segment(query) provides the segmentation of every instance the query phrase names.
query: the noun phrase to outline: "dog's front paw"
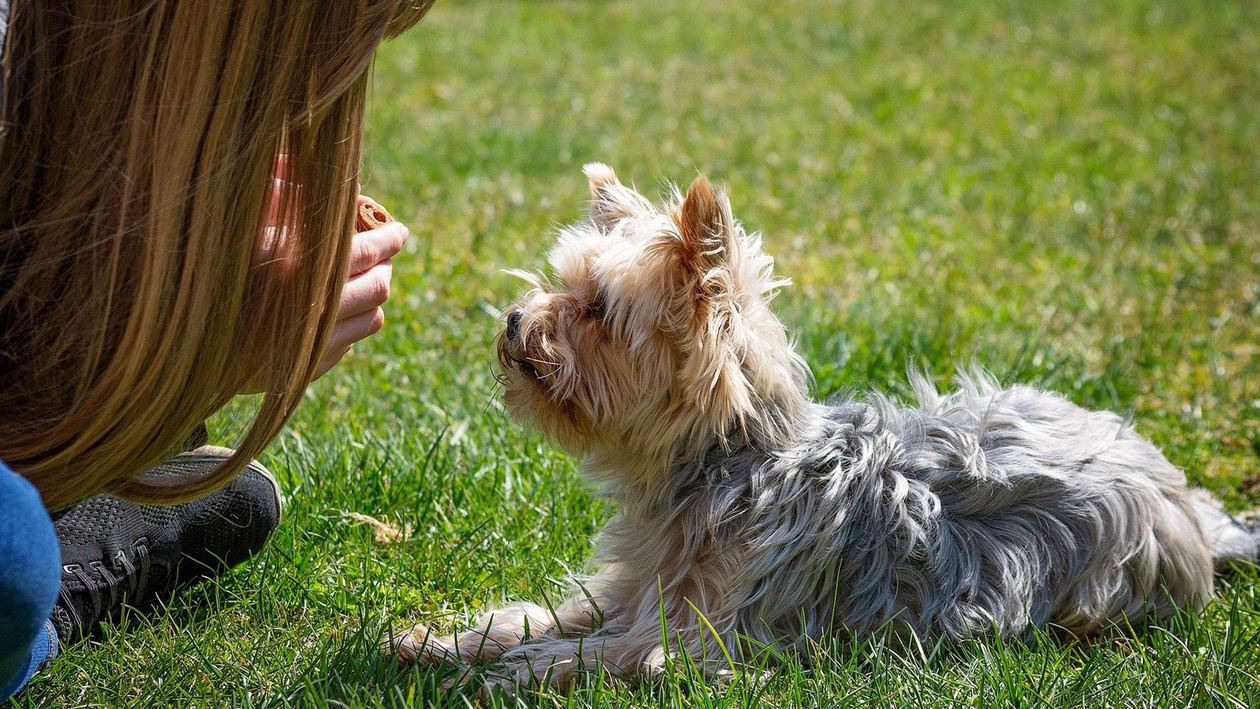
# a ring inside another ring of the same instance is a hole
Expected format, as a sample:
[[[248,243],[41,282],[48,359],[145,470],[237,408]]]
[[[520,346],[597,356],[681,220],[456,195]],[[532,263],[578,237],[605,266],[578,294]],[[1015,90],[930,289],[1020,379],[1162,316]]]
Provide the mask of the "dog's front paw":
[[[481,683],[477,693],[477,698],[483,705],[491,702],[492,696],[496,693],[506,699],[514,699],[519,692],[536,692],[546,687],[556,690],[562,690],[567,683],[569,673],[564,671],[564,667],[556,668],[529,658],[518,658],[510,661],[498,663],[490,668],[481,679]]]
[[[400,665],[414,665],[422,667],[455,662],[460,658],[454,648],[446,645],[423,624],[417,624],[408,630],[394,636],[389,642],[390,650]]]
[[[496,692],[507,698],[515,698],[519,692],[538,692],[544,690],[564,693],[582,677],[598,678],[593,681],[602,681],[610,687],[616,680],[610,668],[595,664],[587,665],[576,654],[555,656],[543,654],[532,654],[514,657],[494,664],[486,669],[478,694],[479,700],[486,701]]]

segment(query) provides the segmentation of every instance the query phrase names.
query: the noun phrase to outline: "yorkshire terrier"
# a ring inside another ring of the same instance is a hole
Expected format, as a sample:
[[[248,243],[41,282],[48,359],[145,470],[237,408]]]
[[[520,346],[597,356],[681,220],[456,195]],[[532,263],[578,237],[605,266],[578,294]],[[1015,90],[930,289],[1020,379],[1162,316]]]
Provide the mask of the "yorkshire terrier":
[[[1082,409],[1059,395],[1025,386],[1004,388],[982,371],[963,374],[957,391],[941,395],[923,376],[910,377],[918,405],[904,407],[881,395],[811,403],[811,376],[769,303],[786,281],[775,277],[758,235],[744,232],[725,199],[702,175],[660,211],[601,164],[586,165],[592,200],[587,218],[563,231],[549,257],[553,277],[520,274],[534,287],[508,310],[497,346],[508,410],[583,459],[583,471],[618,508],[598,537],[598,570],[559,606],[517,603],[484,615],[470,631],[439,639],[419,625],[392,640],[402,663],[497,664],[494,683],[565,686],[582,667],[615,678],[659,673],[671,653],[684,652],[710,675],[723,676],[760,647],[790,652],[829,637],[855,640],[879,631],[927,643],[981,636],[1022,637],[1034,626],[1051,626],[1077,636],[1202,606],[1212,593],[1214,568],[1257,558],[1257,541],[1117,414]]]

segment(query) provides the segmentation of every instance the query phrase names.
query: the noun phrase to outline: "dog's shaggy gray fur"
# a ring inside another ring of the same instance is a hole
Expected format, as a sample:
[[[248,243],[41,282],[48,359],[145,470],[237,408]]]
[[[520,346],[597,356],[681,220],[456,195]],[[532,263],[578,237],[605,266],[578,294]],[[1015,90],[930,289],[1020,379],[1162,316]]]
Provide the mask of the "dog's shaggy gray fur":
[[[766,643],[817,637],[829,632],[863,635],[885,625],[912,631],[924,639],[997,632],[1007,637],[1050,622],[1076,633],[1089,633],[1105,621],[1167,615],[1172,604],[1194,607],[1209,598],[1213,564],[1254,558],[1254,541],[1222,521],[1225,515],[1194,499],[1181,472],[1114,413],[1086,411],[1058,395],[1026,387],[1003,389],[983,373],[962,377],[960,391],[941,397],[923,378],[914,378],[919,406],[905,409],[880,396],[867,403],[848,398],[818,407],[808,433],[790,449],[763,451],[744,446],[728,454],[720,446],[672,478],[676,524],[721,545],[716,554],[740,557],[740,581],[727,603],[740,609],[734,623],[747,636]],[[1223,530],[1219,538],[1205,539],[1204,529]]]

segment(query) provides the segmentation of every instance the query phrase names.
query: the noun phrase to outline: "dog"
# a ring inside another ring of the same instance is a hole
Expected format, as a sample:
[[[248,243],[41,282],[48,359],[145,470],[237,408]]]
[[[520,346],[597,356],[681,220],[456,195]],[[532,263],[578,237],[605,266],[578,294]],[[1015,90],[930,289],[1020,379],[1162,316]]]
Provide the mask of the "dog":
[[[582,668],[621,678],[657,675],[672,652],[684,652],[711,677],[722,677],[760,647],[792,652],[828,637],[859,639],[878,632],[931,644],[980,636],[1025,637],[1031,628],[1050,626],[1077,636],[1201,607],[1212,593],[1215,568],[1256,559],[1258,538],[1237,524],[1118,415],[1081,409],[1060,395],[1025,386],[1004,388],[982,370],[962,374],[956,391],[941,395],[922,375],[910,375],[917,404],[905,407],[884,396],[846,397],[823,405],[809,400],[812,377],[770,304],[787,281],[776,277],[757,233],[748,234],[734,218],[727,199],[702,175],[660,210],[600,163],[585,166],[592,199],[586,219],[563,230],[549,257],[552,278],[520,273],[533,288],[508,309],[497,345],[505,403],[514,417],[536,427],[583,461],[582,470],[618,508],[598,540],[598,570],[557,607],[520,602],[489,613],[468,632],[437,639],[421,624],[393,638],[392,648],[402,663],[494,664],[492,684],[565,687]]]

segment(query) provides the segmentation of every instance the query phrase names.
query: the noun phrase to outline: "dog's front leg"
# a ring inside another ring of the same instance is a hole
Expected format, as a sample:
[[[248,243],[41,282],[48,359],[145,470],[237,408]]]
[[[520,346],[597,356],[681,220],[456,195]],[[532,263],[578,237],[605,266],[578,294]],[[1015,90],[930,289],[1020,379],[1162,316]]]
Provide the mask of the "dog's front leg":
[[[653,644],[659,646],[659,642],[636,640],[624,634],[597,633],[574,637],[546,637],[535,639],[501,655],[500,662],[490,667],[485,674],[481,693],[484,699],[494,687],[510,696],[514,696],[517,688],[537,690],[546,685],[563,691],[582,671],[598,673],[606,680],[618,677],[628,677],[639,673],[638,665]]]
[[[602,624],[603,620],[599,610],[589,597],[583,595],[574,597],[553,609],[522,601],[484,614],[470,630],[444,637],[433,636],[426,627],[419,624],[394,638],[392,644],[399,661],[404,664],[426,664],[463,661],[473,663],[489,661],[533,638],[548,634],[560,635],[591,632]]]
[[[546,686],[562,691],[582,672],[596,674],[605,681],[635,677],[657,677],[664,673],[670,655],[687,654],[690,664],[712,679],[728,679],[735,675],[723,649],[709,634],[694,627],[681,631],[672,631],[669,643],[663,642],[659,624],[624,627],[614,620],[594,632],[576,637],[540,637],[502,654],[499,662],[486,671],[484,697],[493,686],[512,696],[517,687],[536,689]]]

